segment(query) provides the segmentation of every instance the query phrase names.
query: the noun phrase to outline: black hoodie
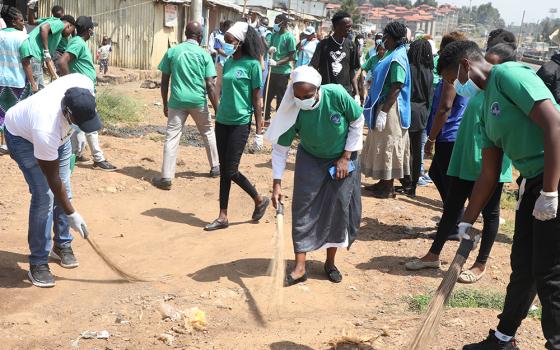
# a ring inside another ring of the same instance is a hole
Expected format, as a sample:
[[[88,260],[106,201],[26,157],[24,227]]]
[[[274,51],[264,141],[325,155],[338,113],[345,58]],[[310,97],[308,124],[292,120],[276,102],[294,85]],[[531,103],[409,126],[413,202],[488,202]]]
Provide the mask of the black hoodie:
[[[556,101],[556,102],[560,104],[560,53],[556,53],[556,54],[552,56],[551,61],[548,62],[542,65],[542,67],[537,71],[537,75],[542,79],[545,84],[552,93]]]

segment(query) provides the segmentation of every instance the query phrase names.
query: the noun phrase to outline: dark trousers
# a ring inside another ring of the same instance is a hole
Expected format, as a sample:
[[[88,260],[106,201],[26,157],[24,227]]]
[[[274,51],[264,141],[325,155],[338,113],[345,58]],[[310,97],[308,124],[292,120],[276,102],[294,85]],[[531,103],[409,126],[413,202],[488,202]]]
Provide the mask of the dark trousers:
[[[265,120],[270,120],[271,110],[271,104],[273,99],[276,98],[276,110],[278,109],[284,96],[289,80],[290,74],[284,74],[270,73],[269,86],[265,86],[265,94],[268,88],[268,95],[267,99],[265,103]]]
[[[456,177],[450,177],[450,186],[448,195],[444,203],[443,214],[439,224],[435,239],[430,249],[431,253],[439,255],[449,235],[456,231],[456,224],[462,218],[464,205],[467,199],[470,198],[475,182],[460,179]],[[496,190],[482,211],[484,222],[479,253],[476,261],[482,264],[486,264],[491,250],[497,235],[499,227],[500,207],[500,200],[503,187],[503,183],[498,183]]]
[[[432,180],[436,186],[442,200],[445,203],[449,187],[449,178],[447,174],[448,169],[454,145],[454,142],[436,142],[435,147],[435,152],[433,158],[432,163],[429,170],[429,175]]]
[[[410,164],[411,174],[409,178],[404,182],[411,187],[416,188],[420,175],[422,164],[422,134],[424,133],[424,129],[420,131],[409,131],[410,145]]]
[[[547,349],[560,349],[560,210],[556,219],[545,221],[540,221],[534,218],[532,214],[535,203],[539,196],[542,188],[542,176],[527,180],[520,206],[516,213],[515,229],[510,260],[512,271],[509,282],[503,311],[499,318],[498,330],[507,335],[514,336],[522,321],[526,316],[537,293],[542,306],[542,316],[541,323]]]
[[[228,207],[230,190],[232,181],[238,185],[248,194],[253,198],[259,196],[255,188],[243,174],[239,172],[238,168],[250,131],[250,124],[244,125],[226,125],[216,122],[215,127],[215,132],[220,165],[220,209],[227,209]]]

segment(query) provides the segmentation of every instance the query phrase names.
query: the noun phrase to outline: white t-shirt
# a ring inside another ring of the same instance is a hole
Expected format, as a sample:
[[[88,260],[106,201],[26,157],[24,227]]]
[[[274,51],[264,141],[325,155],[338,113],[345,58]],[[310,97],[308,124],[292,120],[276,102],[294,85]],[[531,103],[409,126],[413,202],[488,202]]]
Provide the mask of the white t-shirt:
[[[61,77],[45,87],[37,93],[23,100],[8,110],[5,121],[5,127],[12,135],[22,137],[33,144],[35,158],[47,161],[52,161],[58,159],[58,148],[66,143],[73,131],[62,114],[61,102],[65,93],[69,88],[78,87],[88,89],[93,95],[94,91],[93,81],[84,75],[76,73]]]

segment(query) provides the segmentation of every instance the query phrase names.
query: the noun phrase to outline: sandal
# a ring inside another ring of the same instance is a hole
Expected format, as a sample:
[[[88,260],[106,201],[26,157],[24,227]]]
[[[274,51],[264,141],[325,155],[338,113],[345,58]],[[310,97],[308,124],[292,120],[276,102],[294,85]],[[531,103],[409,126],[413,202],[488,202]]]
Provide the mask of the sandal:
[[[338,270],[336,266],[328,267],[325,263],[324,268],[324,270],[327,275],[327,278],[333,283],[339,283],[341,282],[343,277],[342,276],[341,272]]]
[[[307,273],[305,273],[300,277],[296,279],[295,279],[291,276],[291,272],[286,275],[285,282],[285,287],[293,286],[293,285],[307,281]]]
[[[262,203],[258,205],[255,206],[255,209],[252,215],[252,220],[254,221],[258,221],[263,217],[266,212],[266,210],[270,203],[270,199],[268,197],[264,197]]]
[[[216,231],[214,230],[224,229],[229,227],[229,223],[226,219],[226,221],[220,221],[218,218],[211,223],[205,226],[204,230],[207,231]]]
[[[462,271],[458,278],[458,282],[465,284],[473,284],[480,280],[484,275],[485,271],[478,275],[474,274],[471,270]]]

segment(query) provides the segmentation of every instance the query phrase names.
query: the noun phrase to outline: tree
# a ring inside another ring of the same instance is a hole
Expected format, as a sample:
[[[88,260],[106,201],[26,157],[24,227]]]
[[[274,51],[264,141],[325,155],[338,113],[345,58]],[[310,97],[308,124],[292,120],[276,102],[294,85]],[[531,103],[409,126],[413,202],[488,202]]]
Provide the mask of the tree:
[[[426,4],[433,7],[438,7],[438,2],[435,0],[416,0],[415,4],[414,2],[414,7],[417,7],[421,5]]]
[[[370,0],[370,2],[373,6],[378,7],[384,7],[391,4],[392,5],[402,6],[407,7],[412,7],[412,4],[410,0]]]
[[[340,10],[343,11],[348,12],[352,17],[353,22],[354,24],[358,24],[362,22],[362,17],[361,13],[359,9],[357,0],[342,0]]]
[[[498,9],[493,7],[491,2],[478,6],[474,6],[470,8],[464,5],[459,13],[459,23],[466,23],[471,24],[482,25],[490,29],[501,28],[505,28],[505,21],[501,17],[500,13]]]

